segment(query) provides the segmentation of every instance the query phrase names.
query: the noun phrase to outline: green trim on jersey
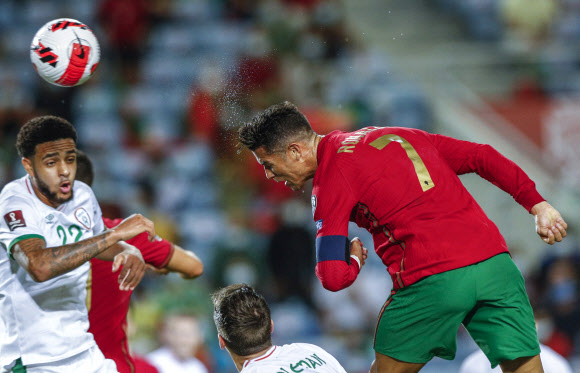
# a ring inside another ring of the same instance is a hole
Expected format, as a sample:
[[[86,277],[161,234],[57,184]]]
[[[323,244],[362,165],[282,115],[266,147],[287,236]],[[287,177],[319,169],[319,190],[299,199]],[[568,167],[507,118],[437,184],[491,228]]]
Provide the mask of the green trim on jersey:
[[[18,237],[11,242],[7,250],[7,252],[12,259],[14,259],[11,253],[11,249],[12,249],[14,245],[23,240],[33,238],[39,238],[45,241],[46,242],[45,238],[41,235],[35,234],[29,234],[25,235]]]
[[[15,365],[12,369],[12,373],[25,373],[27,372],[26,365],[25,367],[22,363],[22,359],[20,358],[19,357],[16,361]]]

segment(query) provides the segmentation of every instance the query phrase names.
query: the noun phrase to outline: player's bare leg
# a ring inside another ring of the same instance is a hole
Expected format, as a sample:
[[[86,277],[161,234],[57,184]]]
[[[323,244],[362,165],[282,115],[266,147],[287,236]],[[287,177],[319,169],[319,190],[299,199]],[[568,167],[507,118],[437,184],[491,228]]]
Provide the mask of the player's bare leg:
[[[426,364],[422,363],[410,363],[401,361],[376,352],[375,353],[375,360],[371,366],[370,373],[414,373],[419,372],[421,368]]]
[[[506,361],[500,363],[500,367],[504,373],[544,373],[540,357],[541,356],[537,355],[532,357],[522,357],[514,360]]]

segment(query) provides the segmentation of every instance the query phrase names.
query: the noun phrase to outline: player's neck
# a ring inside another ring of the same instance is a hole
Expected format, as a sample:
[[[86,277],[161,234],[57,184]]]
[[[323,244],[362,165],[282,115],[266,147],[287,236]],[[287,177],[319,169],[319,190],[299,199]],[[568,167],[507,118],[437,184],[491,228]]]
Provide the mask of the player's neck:
[[[315,134],[315,136],[313,140],[313,146],[312,146],[315,157],[317,156],[318,148],[318,146],[320,142],[324,137],[324,135],[321,135]]]
[[[256,353],[250,355],[244,356],[239,356],[235,354],[230,351],[230,354],[239,372],[240,371],[241,371],[245,362],[248,360],[251,360],[259,357],[265,354],[272,346],[270,346],[265,349]]]
[[[315,134],[315,136],[312,141],[312,146],[311,146],[313,158],[314,168],[314,172],[315,172],[318,166],[318,160],[317,162],[318,156],[318,148],[320,141],[325,137],[322,135]]]

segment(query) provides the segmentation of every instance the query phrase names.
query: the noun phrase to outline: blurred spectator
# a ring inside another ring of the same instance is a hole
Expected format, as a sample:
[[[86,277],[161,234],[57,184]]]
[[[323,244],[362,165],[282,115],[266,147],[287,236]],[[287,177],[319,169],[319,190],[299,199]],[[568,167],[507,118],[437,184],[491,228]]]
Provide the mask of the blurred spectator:
[[[257,253],[249,254],[250,248],[245,248],[241,250],[229,248],[217,248],[216,261],[214,269],[214,283],[216,287],[222,286],[236,280],[243,281],[245,283],[255,285],[259,283],[261,279],[261,275],[263,271],[259,269],[259,262]]]
[[[309,55],[315,57],[327,60],[334,60],[345,55],[349,50],[349,36],[346,28],[342,6],[339,1],[333,0],[324,0],[317,3],[313,8],[311,26],[306,35],[303,35],[303,39],[310,42],[319,40],[320,44],[319,54]],[[302,46],[306,49],[306,43]]]
[[[187,126],[190,134],[197,139],[204,141],[211,145],[214,149],[218,149],[218,145],[220,141],[220,126],[221,122],[220,113],[220,96],[225,95],[226,83],[224,73],[220,68],[214,65],[206,64],[200,71],[199,82],[193,86],[187,114]]]
[[[535,50],[549,40],[550,32],[556,19],[558,8],[558,2],[555,0],[501,0],[500,4],[501,14],[506,26],[506,34],[505,36],[508,47],[516,52],[530,52]]]
[[[205,90],[203,86],[193,91],[188,116],[189,124],[189,128],[192,134],[198,138],[215,146],[218,141],[219,131],[219,114],[217,106],[214,102],[214,98],[209,90]]]
[[[145,46],[150,25],[148,5],[146,0],[104,0],[100,3],[97,16],[100,23],[106,32],[109,44],[112,48],[112,51],[118,60],[120,69],[119,74],[120,79],[129,83],[135,83],[137,80],[138,69],[141,58],[146,50]]]
[[[208,368],[195,356],[203,351],[199,348],[203,345],[203,337],[199,322],[196,317],[190,314],[174,314],[164,317],[159,335],[159,341],[162,343],[160,348],[146,355],[147,360],[158,369],[159,373],[208,373]]]
[[[247,102],[250,107],[256,110],[267,106],[279,99],[283,94],[279,87],[282,80],[281,62],[279,56],[273,52],[265,27],[254,27],[248,34],[247,42],[243,49],[242,53],[238,60],[235,72],[232,77],[231,85],[238,91],[240,98]]]
[[[78,91],[67,87],[58,87],[43,81],[38,84],[35,96],[35,107],[41,115],[56,115],[64,118],[70,121],[73,121],[71,109],[71,105]]]
[[[542,361],[543,369],[544,373],[573,373],[572,368],[567,360],[549,347],[544,345],[540,345],[541,350],[540,357]],[[477,350],[466,358],[463,362],[459,371],[459,373],[501,373],[502,369],[498,366],[492,369],[489,361],[485,355],[481,350]]]
[[[277,230],[271,235],[266,254],[267,263],[272,275],[278,301],[284,301],[295,296],[307,305],[313,307],[311,296],[311,274],[315,264],[315,247],[312,233],[305,228],[303,223],[310,218],[310,206],[299,199],[293,199],[282,204],[281,223]]]
[[[257,15],[257,10],[258,6],[261,1],[249,0],[224,0],[224,12],[226,17],[234,20],[243,21],[250,21],[255,19]]]
[[[329,292],[313,279],[314,294],[313,298],[319,312],[323,333],[343,342],[350,351],[357,351],[365,347],[369,333],[373,333],[376,326],[376,317],[384,303],[384,294],[388,294],[392,286],[392,281],[385,274],[385,270],[378,257],[370,255],[365,268],[354,283],[348,288],[336,293]],[[372,237],[369,242],[372,246]]]
[[[556,328],[566,334],[571,341],[574,341],[580,329],[580,303],[578,285],[577,261],[567,257],[564,257],[556,259],[546,267],[546,287],[544,295],[544,301],[552,315]]]
[[[572,338],[554,326],[554,321],[552,315],[544,309],[538,309],[534,311],[539,342],[550,348],[558,354],[566,358],[571,357],[574,347]]]

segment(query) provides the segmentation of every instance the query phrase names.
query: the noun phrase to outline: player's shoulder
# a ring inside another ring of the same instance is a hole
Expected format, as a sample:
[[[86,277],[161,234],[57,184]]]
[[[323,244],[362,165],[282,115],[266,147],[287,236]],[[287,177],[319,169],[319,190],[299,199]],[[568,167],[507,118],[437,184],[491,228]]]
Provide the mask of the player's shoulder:
[[[368,139],[375,139],[379,137],[387,136],[395,141],[401,142],[400,140],[396,140],[391,136],[397,136],[414,144],[417,141],[430,141],[431,134],[428,132],[420,129],[407,127],[382,127],[377,130],[372,132]]]
[[[306,343],[293,343],[293,344],[281,346],[285,348],[291,349],[288,351],[281,350],[283,351],[279,352],[287,358],[295,357],[307,361],[314,366],[320,364],[329,367],[324,369],[324,371],[340,372],[346,373],[344,369],[335,357],[323,348],[317,345]]]
[[[17,204],[32,205],[34,198],[33,192],[26,177],[15,180],[5,185],[0,194],[0,204],[3,207],[9,207],[10,205]]]
[[[335,130],[323,136],[318,146],[318,150],[323,154],[326,154],[332,152],[332,150],[339,147],[341,143],[348,134],[348,132],[341,131]]]
[[[429,133],[424,130],[410,127],[403,127],[392,126],[388,127],[384,127],[380,128],[383,132],[404,133],[412,134],[417,135],[424,135]]]
[[[72,204],[75,205],[81,204],[82,206],[86,203],[98,203],[95,195],[91,187],[79,180],[75,180],[73,187],[73,200]]]
[[[324,153],[332,152],[338,154],[347,154],[352,153],[355,146],[360,143],[369,144],[379,137],[386,136],[399,136],[406,139],[415,139],[417,138],[428,139],[429,133],[420,129],[404,127],[384,127],[370,126],[368,127],[363,127],[352,132],[334,131],[324,136],[321,142]]]
[[[0,193],[0,198],[4,198],[13,196],[24,195],[32,188],[30,187],[27,188],[28,181],[26,176],[21,178],[14,180],[6,184],[2,189]]]
[[[93,192],[90,186],[89,186],[85,183],[79,180],[75,180],[73,186],[73,191],[76,193],[86,193],[92,195],[93,195]]]
[[[298,342],[297,343],[293,343],[287,346],[293,346],[296,348],[308,349],[317,350],[323,350],[322,348],[316,345],[310,343]]]
[[[324,354],[328,354],[328,352],[322,348],[316,345],[308,343],[291,343],[293,344],[289,344],[281,346],[281,350],[294,351],[298,351],[315,353]]]

